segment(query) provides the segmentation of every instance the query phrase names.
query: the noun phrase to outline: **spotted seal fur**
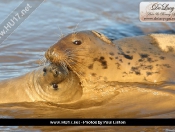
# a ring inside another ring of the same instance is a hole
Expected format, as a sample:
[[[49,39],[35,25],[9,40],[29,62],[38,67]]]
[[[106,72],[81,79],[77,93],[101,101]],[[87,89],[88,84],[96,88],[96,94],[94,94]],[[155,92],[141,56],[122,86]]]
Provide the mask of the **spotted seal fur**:
[[[75,73],[77,74],[81,81],[88,80],[92,82],[103,81],[110,82],[108,81],[129,82],[137,82],[150,83],[169,82],[174,81],[175,75],[175,55],[174,55],[172,43],[175,43],[173,39],[171,39],[175,37],[174,35],[164,35],[164,38],[160,37],[160,35],[154,35],[140,36],[132,38],[126,38],[119,40],[111,41],[106,37],[102,34],[95,31],[82,31],[78,32],[69,34],[61,39],[56,43],[48,49],[44,56],[51,62],[57,64],[62,63],[71,69]],[[161,38],[163,43],[159,42]],[[163,41],[169,39],[169,41]],[[167,48],[163,47],[169,47]]]

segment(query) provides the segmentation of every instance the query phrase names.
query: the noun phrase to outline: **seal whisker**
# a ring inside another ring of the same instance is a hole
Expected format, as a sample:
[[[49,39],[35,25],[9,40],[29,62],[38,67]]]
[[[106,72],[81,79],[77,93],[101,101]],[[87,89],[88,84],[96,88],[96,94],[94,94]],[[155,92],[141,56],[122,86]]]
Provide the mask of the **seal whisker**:
[[[69,72],[67,68],[66,63],[65,64],[64,60],[60,62],[60,64],[62,67],[66,72],[68,75]]]
[[[60,39],[64,37],[64,33],[63,35],[62,31],[58,25],[59,30],[61,34],[60,36],[59,34],[60,38]]]
[[[74,72],[78,75],[76,76],[83,77],[84,77],[82,73],[78,71],[78,73],[75,69],[75,67],[69,64],[66,59],[64,60],[66,63],[73,71]]]
[[[86,57],[86,55],[81,55],[76,54],[69,56],[75,58],[76,58],[80,59]],[[93,58],[95,57],[90,57],[89,55],[89,58]]]
[[[39,62],[39,66],[45,66],[47,64],[47,60],[44,55],[43,53],[41,59],[40,57],[38,64]],[[41,51],[44,52],[46,51]]]
[[[67,53],[66,55],[69,57],[74,57],[78,58],[79,56],[82,57],[80,56],[85,57],[87,56],[83,54],[82,55],[80,54],[73,54]]]
[[[76,30],[81,22],[82,22],[82,20],[78,23],[77,24],[73,30],[73,33],[76,34],[77,34]]]
[[[74,63],[70,66],[73,66],[75,67],[83,70],[83,67],[87,67],[85,65],[80,62],[82,61],[77,61],[77,60],[73,58],[69,58],[69,60],[66,59],[67,64],[69,64],[70,65],[70,63]]]
[[[86,66],[81,64],[81,63],[75,63],[73,66],[72,64],[70,68],[74,71],[76,70],[74,69],[79,69],[79,71],[76,71],[76,74],[80,77],[84,77],[84,73],[81,71],[83,71],[85,67]],[[72,59],[71,61],[73,61]],[[70,65],[69,63],[68,65]],[[83,67],[84,67],[84,68],[83,69]]]
[[[73,51],[66,50],[65,52],[66,56],[70,57],[68,56],[77,57],[78,58],[82,56],[84,58],[86,56],[83,51],[81,55],[80,53],[82,52],[80,52],[77,54],[76,50],[71,50]],[[90,56],[89,56],[89,58],[95,58]]]
[[[78,63],[79,64],[86,67],[85,65],[81,63],[81,59],[80,61],[77,61],[79,60],[73,57],[69,57],[69,58],[68,62],[69,60],[75,63],[76,65]]]
[[[55,65],[58,65],[62,67],[64,71],[68,74],[69,72],[67,68],[66,63],[65,64],[64,60],[60,60],[62,61],[59,61],[59,63]],[[55,66],[51,65],[51,68],[54,69],[54,67]],[[52,63],[51,62],[51,64],[52,64]]]
[[[44,66],[46,62],[46,61],[45,57],[42,57],[39,61],[39,66]]]
[[[84,66],[86,65],[82,64],[81,65],[81,61],[77,61],[77,60],[73,58],[68,58],[70,59],[66,61],[70,61],[74,63],[74,65],[80,64],[80,65]],[[82,66],[80,66],[80,67],[81,67]]]
[[[68,52],[73,53],[79,51],[88,51],[88,50],[84,48],[79,48],[81,49],[68,49],[64,50],[64,52]]]

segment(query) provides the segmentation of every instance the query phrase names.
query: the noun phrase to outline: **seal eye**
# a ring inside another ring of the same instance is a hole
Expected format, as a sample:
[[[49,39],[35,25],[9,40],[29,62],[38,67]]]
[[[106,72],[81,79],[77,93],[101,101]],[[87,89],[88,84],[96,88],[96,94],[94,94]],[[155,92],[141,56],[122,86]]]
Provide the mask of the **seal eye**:
[[[79,40],[75,40],[74,42],[73,40],[73,44],[77,45],[81,45],[83,43]]]
[[[57,84],[53,84],[53,87],[56,91],[58,89],[58,85]]]

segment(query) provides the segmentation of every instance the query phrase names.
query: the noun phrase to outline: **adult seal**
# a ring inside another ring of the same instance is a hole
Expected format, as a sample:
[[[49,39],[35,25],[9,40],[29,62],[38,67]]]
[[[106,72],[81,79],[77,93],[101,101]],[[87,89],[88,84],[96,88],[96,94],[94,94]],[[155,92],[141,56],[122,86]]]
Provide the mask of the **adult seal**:
[[[45,53],[45,57],[51,62],[55,64],[64,64],[75,73],[76,73],[82,82],[85,81],[95,82],[102,81],[109,82],[113,81],[118,82],[130,82],[153,83],[170,82],[174,82],[175,76],[175,56],[174,52],[175,48],[175,40],[174,42],[175,35],[160,35],[152,34],[154,35],[141,36],[130,38],[126,38],[119,40],[112,41],[110,40],[102,34],[95,31],[82,31],[78,32],[69,34],[61,39],[55,44],[49,48],[47,52]]]
[[[24,102],[45,101],[55,103],[60,103],[73,102],[81,98],[82,94],[82,89],[79,82],[80,82],[78,77],[71,71],[66,70],[61,66],[57,65],[56,67],[53,63],[49,65],[40,67],[37,69],[22,76],[15,78],[5,80],[0,82],[0,103]]]

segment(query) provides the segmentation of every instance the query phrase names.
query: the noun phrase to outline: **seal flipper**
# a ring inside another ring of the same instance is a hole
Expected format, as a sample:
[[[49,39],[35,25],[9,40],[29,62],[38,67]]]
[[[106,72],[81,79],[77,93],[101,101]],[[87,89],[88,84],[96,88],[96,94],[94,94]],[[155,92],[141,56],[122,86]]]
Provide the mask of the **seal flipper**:
[[[153,42],[151,44],[158,46],[162,51],[167,52],[171,52],[175,53],[175,41],[172,41],[175,39],[175,35],[165,34],[150,34],[149,37],[151,37]]]
[[[102,40],[108,44],[113,45],[112,41],[104,35],[94,30],[92,30],[92,34],[93,33]]]

